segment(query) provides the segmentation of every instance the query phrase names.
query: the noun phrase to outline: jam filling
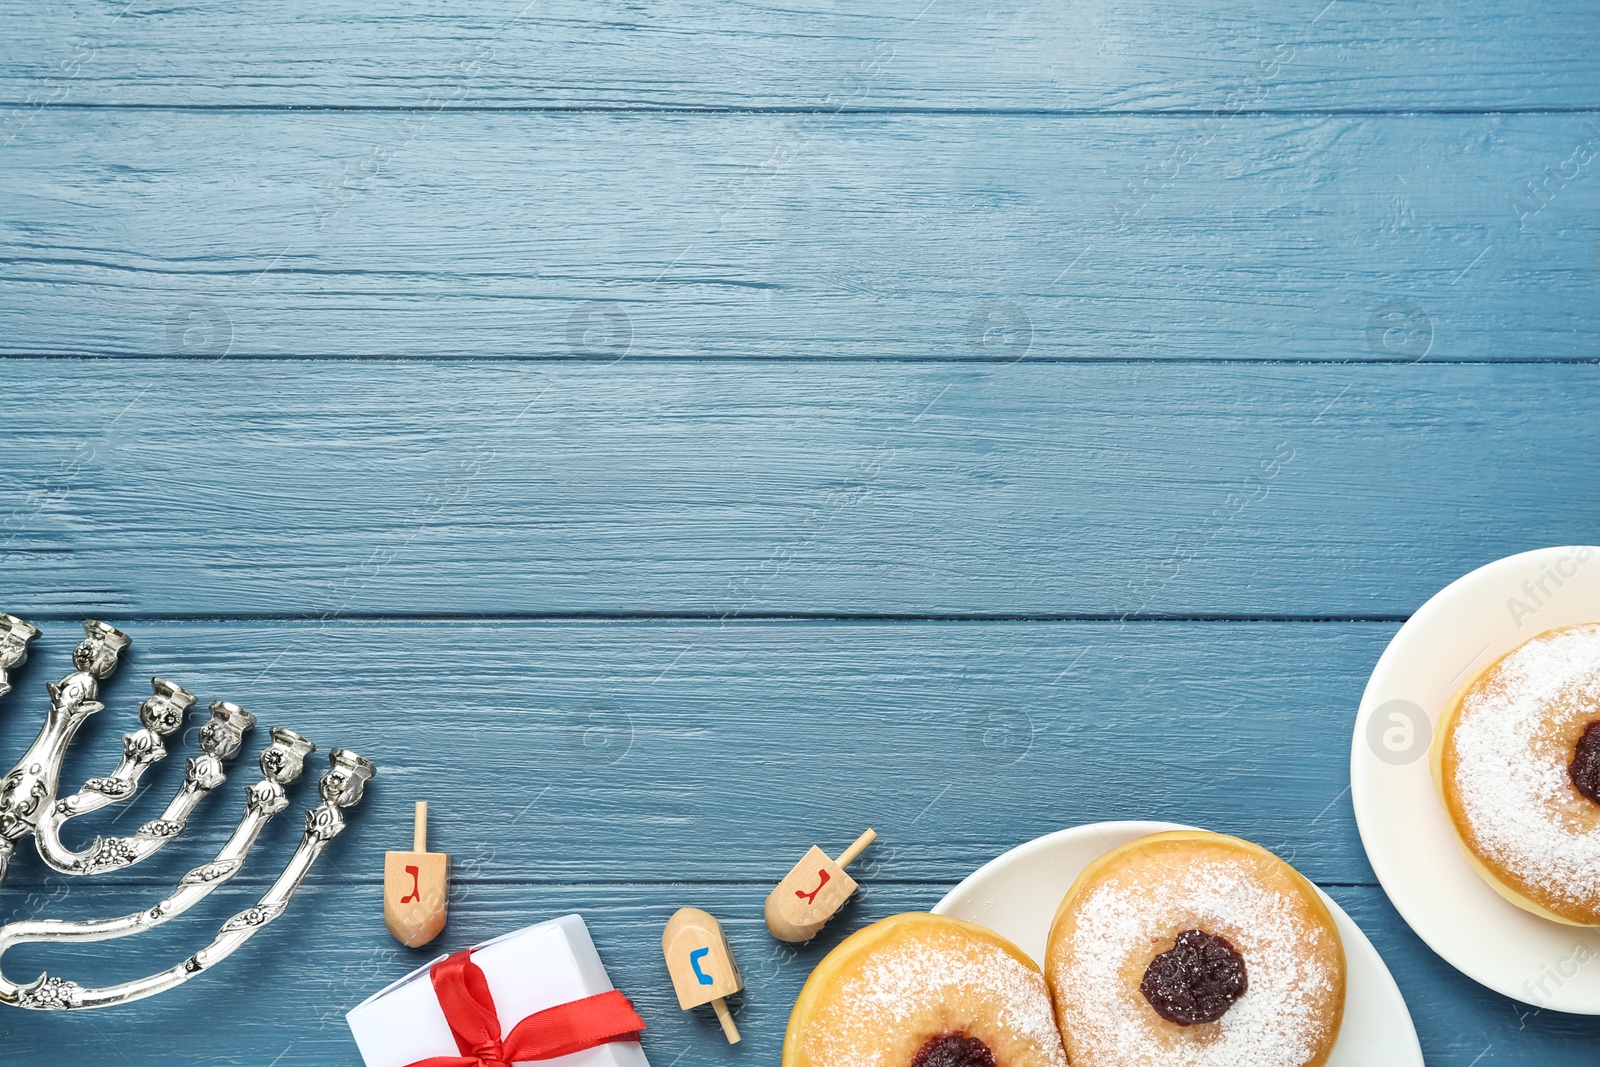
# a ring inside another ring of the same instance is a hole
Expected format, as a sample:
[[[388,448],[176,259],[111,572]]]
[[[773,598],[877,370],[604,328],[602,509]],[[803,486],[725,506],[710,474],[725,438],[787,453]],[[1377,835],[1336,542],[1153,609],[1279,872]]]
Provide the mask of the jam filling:
[[[982,1040],[960,1033],[936,1036],[924,1044],[912,1060],[911,1067],[996,1067],[995,1055]]]
[[[1588,723],[1577,743],[1574,758],[1568,768],[1569,777],[1580,794],[1595,802],[1600,804],[1600,719]]]
[[[1156,1012],[1165,1020],[1183,1026],[1218,1021],[1247,990],[1248,979],[1244,960],[1227,939],[1195,929],[1179,933],[1173,948],[1154,957],[1146,971],[1139,989]]]

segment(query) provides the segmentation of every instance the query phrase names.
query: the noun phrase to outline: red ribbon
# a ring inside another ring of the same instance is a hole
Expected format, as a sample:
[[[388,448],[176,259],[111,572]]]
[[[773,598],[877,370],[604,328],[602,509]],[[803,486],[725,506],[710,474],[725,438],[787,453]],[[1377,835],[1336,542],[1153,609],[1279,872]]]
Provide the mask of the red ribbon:
[[[430,968],[430,978],[461,1055],[433,1057],[413,1062],[407,1067],[507,1067],[515,1063],[551,1059],[619,1040],[636,1040],[646,1025],[623,994],[616,990],[566,1003],[533,1014],[518,1022],[502,1041],[500,1020],[484,973],[471,959],[471,950],[464,950],[441,961]]]

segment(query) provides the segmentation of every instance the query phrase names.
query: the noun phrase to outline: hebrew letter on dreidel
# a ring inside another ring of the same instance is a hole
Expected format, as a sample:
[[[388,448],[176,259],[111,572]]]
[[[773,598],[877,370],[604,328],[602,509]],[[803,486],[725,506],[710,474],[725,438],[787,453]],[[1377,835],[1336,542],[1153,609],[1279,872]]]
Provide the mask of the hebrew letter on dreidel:
[[[794,895],[806,901],[808,905],[814,905],[817,896],[828,884],[830,880],[830,872],[826,869],[821,869],[818,887],[809,893],[802,890],[796,890]]]
[[[419,867],[412,865],[407,865],[404,871],[412,877],[412,885],[411,892],[401,899],[400,904],[407,904],[420,900],[419,875]]]

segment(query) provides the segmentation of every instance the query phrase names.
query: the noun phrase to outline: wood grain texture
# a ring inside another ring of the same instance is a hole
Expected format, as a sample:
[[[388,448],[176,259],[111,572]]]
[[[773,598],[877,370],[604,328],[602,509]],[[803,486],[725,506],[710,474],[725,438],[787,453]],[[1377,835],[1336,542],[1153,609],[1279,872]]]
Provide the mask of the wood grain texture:
[[[217,356],[947,360],[1117,359],[1386,360],[1594,359],[1600,321],[1600,114],[1147,117],[684,114],[142,111],[45,109],[7,146],[0,219],[0,354]]]
[[[1586,0],[1479,0],[1463,5],[1313,0],[1245,0],[1225,6],[1185,0],[1118,3],[1108,0],[897,1],[846,8],[818,0],[789,4],[682,1],[661,5],[565,0],[503,0],[467,5],[439,0],[403,0],[378,7],[346,0],[311,5],[271,0],[232,10],[187,0],[157,8],[55,0],[8,10],[0,98],[25,108],[51,103],[429,107],[436,101],[494,107],[1088,109],[1418,109],[1590,107],[1600,89],[1600,63],[1592,46],[1600,15]]]
[[[7,610],[54,615],[691,614],[1403,617],[1454,577],[1494,558],[1537,545],[1594,542],[1600,369],[1594,365],[1282,366],[1034,365],[588,364],[308,362],[153,363],[110,361],[12,361],[6,366],[8,458],[0,480]]]
[[[413,802],[430,802],[430,848],[452,855],[452,880],[534,884],[600,881],[767,881],[769,890],[812,843],[849,840],[867,823],[883,836],[850,870],[860,882],[957,880],[1017,842],[1081,822],[1140,816],[1210,825],[1264,843],[1324,883],[1372,883],[1346,794],[1350,724],[1367,677],[1395,624],[698,622],[327,622],[128,624],[134,656],[70,757],[66,777],[76,783],[115,763],[150,674],[169,678],[208,701],[229,698],[257,715],[261,729],[282,724],[328,748],[350,747],[380,765],[379,778],[318,882],[381,882],[385,852],[410,847]],[[263,738],[258,736],[181,844],[110,880],[171,884],[217,849],[237,819]],[[60,677],[76,637],[69,625],[50,625],[0,719],[0,751],[21,752],[38,726],[43,681]],[[136,828],[183,776],[179,745],[136,805],[73,823],[74,840]],[[269,881],[301,829],[298,815],[283,815],[237,880]],[[13,863],[7,888],[42,884],[44,865],[26,854]],[[310,778],[295,793],[296,804],[310,804]],[[181,755],[194,753],[193,716]]]
[[[381,775],[299,903],[222,971],[139,1006],[72,1018],[0,1012],[0,1059],[220,1067],[355,1067],[342,1011],[428,957],[396,946],[381,924],[382,854],[408,845],[412,801],[432,800],[435,848],[455,855],[449,950],[573,909],[585,914],[616,981],[641,1005],[656,1067],[776,1061],[788,1008],[819,955],[865,921],[930,904],[974,867],[1023,839],[1084,820],[1136,816],[1187,820],[1261,841],[1328,887],[1381,948],[1410,1002],[1431,1067],[1570,1067],[1592,1063],[1600,1022],[1526,1010],[1465,980],[1412,936],[1374,884],[1348,806],[1349,724],[1370,669],[1402,618],[1465,570],[1530,546],[1599,540],[1600,8],[1589,0],[1139,2],[892,0],[876,5],[538,0],[124,5],[51,0],[0,15],[0,608],[41,619],[47,634],[0,713],[0,753],[20,753],[36,727],[41,683],[62,673],[82,614],[127,624],[135,652],[67,768],[73,781],[107,770],[152,672],[377,760]],[[0,895],[0,917],[111,915],[153,898],[220,843],[262,742],[258,737],[184,842],[102,885],[63,882],[24,851]],[[250,867],[193,917],[121,946],[8,956],[8,972],[113,980],[177,958],[260,892],[300,832],[293,811],[268,830]],[[679,1013],[659,952],[665,917],[687,904],[722,918],[751,988],[737,1003],[745,1044],[729,1051],[708,1012]],[[812,946],[780,946],[765,935],[761,900],[807,845],[847,840],[870,821],[885,837],[852,868],[864,887]],[[131,808],[73,824],[84,835],[125,831],[177,783],[190,735]]]
[[[807,946],[782,945],[768,937],[760,913],[767,884],[639,884],[534,887],[458,884],[451,924],[436,951],[455,950],[529,923],[574,911],[583,914],[614,982],[633,1000],[647,1024],[645,1051],[657,1067],[776,1062],[789,1011],[808,972],[852,928],[903,910],[927,910],[950,887],[938,883],[866,885],[836,921]],[[390,940],[380,920],[376,886],[312,887],[283,916],[222,967],[167,995],[130,1007],[74,1016],[46,1016],[9,1011],[0,1016],[0,1035],[10,1063],[54,1063],[64,1043],[91,1060],[139,1067],[260,1067],[269,1063],[356,1067],[360,1062],[342,1014],[378,989],[432,958],[434,950],[407,951]],[[1577,1067],[1592,1064],[1600,1021],[1518,1008],[1459,975],[1417,942],[1377,888],[1336,886],[1330,893],[1389,955],[1389,964],[1411,1006],[1431,1067],[1467,1067],[1476,1060],[1511,1067]],[[701,906],[721,918],[747,981],[747,992],[731,1001],[745,1040],[736,1050],[725,1045],[709,1010],[679,1012],[660,952],[660,930],[676,907]],[[154,960],[177,960],[216,924],[253,901],[255,894],[230,885],[185,919],[122,945],[19,949],[5,958],[7,970],[19,977],[44,971],[90,980],[131,976]],[[78,884],[58,901],[37,903],[45,913],[90,917],[126,905],[127,895]],[[155,1035],[185,1035],[171,1042]]]

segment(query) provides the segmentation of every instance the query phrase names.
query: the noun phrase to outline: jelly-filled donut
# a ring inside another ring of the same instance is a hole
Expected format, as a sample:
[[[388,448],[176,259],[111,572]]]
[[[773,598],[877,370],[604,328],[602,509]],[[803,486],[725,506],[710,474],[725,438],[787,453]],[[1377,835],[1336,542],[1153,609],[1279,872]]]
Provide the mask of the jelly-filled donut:
[[[1600,624],[1590,623],[1549,630],[1520,645],[1469,680],[1443,709],[1430,751],[1435,784],[1468,859],[1491,886],[1519,907],[1552,920],[1574,925],[1600,925]]]
[[[782,1067],[1068,1067],[1044,980],[1037,966],[1008,940],[981,926],[933,914],[911,913],[886,918],[852,935],[826,956],[809,977],[792,1012],[784,1045]]]
[[[1312,885],[1269,851],[1236,838],[1200,831],[1175,831],[1150,835],[1108,852],[1081,872],[1058,909],[1048,940],[1045,971],[1070,1064],[1080,1067],[1322,1067],[1332,1050],[1342,1022],[1346,976],[1345,954],[1331,914]]]

